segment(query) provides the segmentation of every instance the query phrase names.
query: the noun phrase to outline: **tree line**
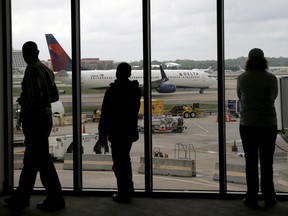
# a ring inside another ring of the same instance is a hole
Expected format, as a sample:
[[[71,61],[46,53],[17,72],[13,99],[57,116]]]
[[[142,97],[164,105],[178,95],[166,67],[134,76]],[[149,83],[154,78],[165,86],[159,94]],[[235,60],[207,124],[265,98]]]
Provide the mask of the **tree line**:
[[[171,61],[159,61],[155,60],[151,62],[151,65],[162,65],[164,69],[168,68],[166,64],[164,63],[171,63],[171,62],[179,64],[181,66],[175,66],[171,68],[170,66],[170,69],[175,69],[190,70],[196,68],[201,69],[205,69],[211,67],[212,67],[213,70],[217,70],[217,61],[215,60],[201,60],[195,61],[197,60],[181,59],[177,59],[179,60]],[[232,59],[226,59],[225,62],[225,70],[237,71],[241,68],[245,69],[245,64],[247,60],[247,57],[238,57],[240,58]],[[284,57],[274,58],[276,57],[267,57],[269,67],[275,67],[288,66],[288,58]],[[100,63],[88,69],[106,70],[109,69],[116,69],[119,63],[116,62],[111,64],[104,63]],[[134,69],[137,69],[142,70],[143,68],[143,60],[139,60],[141,61],[135,61],[129,62]]]

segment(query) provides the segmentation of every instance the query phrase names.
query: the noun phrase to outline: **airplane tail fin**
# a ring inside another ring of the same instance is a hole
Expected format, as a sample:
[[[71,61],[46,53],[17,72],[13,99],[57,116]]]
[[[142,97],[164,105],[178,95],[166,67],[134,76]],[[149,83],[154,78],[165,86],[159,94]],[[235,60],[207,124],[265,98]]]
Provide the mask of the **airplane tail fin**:
[[[210,73],[212,73],[214,71],[212,66],[209,66],[205,72]]]
[[[71,59],[65,51],[52,34],[45,34],[48,48],[49,51],[52,64],[52,65],[54,72],[58,72],[63,70],[68,71],[72,71],[72,61]]]
[[[161,78],[163,81],[164,82],[168,81],[169,80],[161,64],[160,66]]]

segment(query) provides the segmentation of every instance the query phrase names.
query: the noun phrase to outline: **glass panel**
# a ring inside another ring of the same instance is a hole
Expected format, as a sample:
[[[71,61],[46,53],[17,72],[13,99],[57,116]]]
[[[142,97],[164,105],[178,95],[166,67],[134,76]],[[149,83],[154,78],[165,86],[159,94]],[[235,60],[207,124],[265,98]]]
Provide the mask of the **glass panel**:
[[[216,2],[211,0],[199,1],[182,0],[178,1],[162,1],[152,1],[152,37],[152,64],[156,69],[151,73],[160,77],[159,64],[162,66],[169,80],[163,84],[157,91],[153,90],[152,96],[154,105],[152,106],[153,114],[153,126],[154,130],[153,137],[153,182],[154,189],[173,190],[204,190],[215,191],[219,190],[219,182],[214,180],[215,168],[218,158],[217,87],[216,81],[217,51],[216,16]],[[157,103],[161,103],[160,109]]]
[[[133,68],[131,79],[137,79],[140,84],[143,84],[142,59],[142,10],[141,12],[142,1],[113,0],[107,1],[101,1],[83,0],[81,3],[81,51],[82,65],[83,69],[81,74],[82,88],[83,137],[87,136],[87,142],[84,138],[83,148],[84,146],[83,163],[83,187],[86,189],[106,189],[117,189],[116,179],[112,170],[112,160],[110,142],[107,150],[99,148],[100,154],[95,154],[93,149],[98,137],[98,124],[101,113],[101,108],[105,89],[116,79],[115,74],[117,65],[124,61],[130,63]],[[140,156],[144,156],[144,143],[143,134],[141,134],[139,140],[133,144],[131,152],[131,157],[133,173],[133,177],[135,189],[144,189],[144,174],[138,174],[138,169],[140,161]],[[121,104],[115,108],[115,112],[122,116],[126,114],[119,112]],[[114,124],[121,126],[124,122],[118,122],[116,118]]]
[[[264,5],[262,1],[252,1],[245,0],[243,1],[229,1],[225,2],[225,41],[226,69],[225,73],[226,79],[226,97],[227,109],[231,116],[231,121],[227,122],[227,141],[227,172],[228,190],[233,191],[246,191],[245,159],[242,144],[239,133],[239,112],[241,108],[237,104],[236,85],[238,75],[244,71],[248,53],[252,48],[257,47],[263,49],[269,65],[269,71],[277,76],[288,75],[287,60],[285,64],[282,60],[287,59],[287,49],[282,49],[287,46],[288,29],[282,27],[288,25],[288,17],[285,11],[288,2],[279,0],[273,1],[266,1]],[[276,191],[283,192],[287,192],[287,174],[284,173],[287,171],[287,151],[288,151],[286,130],[284,130],[283,135],[286,139],[286,141],[278,134],[274,158],[274,182]],[[279,99],[286,96],[287,92],[285,81],[284,79],[283,86],[279,90]],[[278,126],[281,131],[281,114],[285,117],[286,112],[282,113],[280,107],[277,114],[278,120]],[[285,101],[282,100],[284,108]]]
[[[19,0],[12,0],[12,29],[13,51],[13,100],[15,117],[14,120],[14,150],[15,154],[14,165],[14,183],[17,187],[22,166],[23,155],[25,147],[24,143],[24,137],[22,129],[19,123],[19,112],[20,106],[16,101],[21,92],[21,85],[26,65],[22,56],[22,45],[27,41],[35,41],[40,52],[39,57],[41,61],[55,72],[52,66],[49,51],[51,49],[57,48],[53,40],[49,42],[49,49],[48,48],[45,34],[53,34],[67,51],[70,55],[71,45],[71,38],[70,34],[71,30],[70,0],[63,0],[57,1],[57,4],[52,4],[48,0],[35,3],[31,3],[31,1]],[[55,73],[56,84],[60,94],[60,100],[52,105],[53,119],[53,126],[49,140],[49,152],[55,159],[53,160],[63,188],[71,188],[73,184],[73,177],[72,170],[63,170],[63,149],[65,146],[63,142],[60,142],[58,138],[72,134],[72,123],[71,119],[72,107],[71,84],[65,84],[59,81],[59,76]],[[43,187],[38,174],[36,181],[35,187]],[[41,125],[41,119],[39,119],[39,125]],[[59,55],[59,51],[54,51]]]

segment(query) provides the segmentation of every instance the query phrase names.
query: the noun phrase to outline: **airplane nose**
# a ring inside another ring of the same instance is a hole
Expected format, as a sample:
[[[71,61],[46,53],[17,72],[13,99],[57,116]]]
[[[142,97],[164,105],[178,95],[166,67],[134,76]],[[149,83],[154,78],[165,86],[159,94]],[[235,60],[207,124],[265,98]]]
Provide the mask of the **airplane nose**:
[[[216,84],[217,80],[216,79],[212,77],[211,80],[211,85]]]

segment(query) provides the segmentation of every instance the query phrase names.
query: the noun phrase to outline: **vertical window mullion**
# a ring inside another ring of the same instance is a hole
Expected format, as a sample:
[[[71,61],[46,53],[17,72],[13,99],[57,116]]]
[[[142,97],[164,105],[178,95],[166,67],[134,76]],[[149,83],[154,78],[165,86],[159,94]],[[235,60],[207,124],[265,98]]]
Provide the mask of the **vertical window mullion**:
[[[143,22],[143,67],[144,89],[144,126],[145,130],[144,139],[145,169],[145,192],[147,193],[151,192],[153,188],[152,171],[152,131],[151,126],[152,122],[151,115],[152,115],[151,108],[151,27],[150,0],[142,0]]]
[[[83,186],[82,179],[82,157],[81,150],[82,142],[81,119],[81,84],[80,55],[80,0],[71,0],[71,14],[72,46],[72,94],[73,116],[73,175],[73,187],[75,192],[81,191]]]
[[[218,113],[219,119],[218,128],[219,150],[219,180],[220,194],[224,196],[227,192],[227,183],[226,178],[227,180],[226,165],[226,145],[225,110],[225,72],[224,74],[225,68],[225,61],[224,48],[225,50],[224,41],[224,0],[217,0],[217,57],[218,71],[217,69],[218,85]]]

